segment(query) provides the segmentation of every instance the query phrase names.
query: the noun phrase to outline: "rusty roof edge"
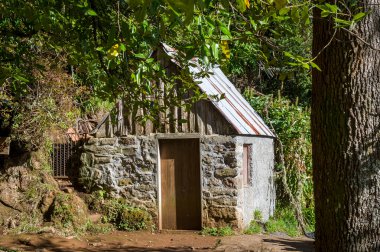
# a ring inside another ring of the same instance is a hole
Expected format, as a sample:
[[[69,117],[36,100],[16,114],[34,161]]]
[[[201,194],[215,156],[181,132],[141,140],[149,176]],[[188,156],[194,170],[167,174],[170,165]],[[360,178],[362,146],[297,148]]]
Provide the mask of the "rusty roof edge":
[[[244,108],[248,110],[248,112],[252,113],[253,115],[248,114],[258,125],[266,134],[273,135],[273,133],[270,129],[265,123],[263,119],[261,117],[248,102],[236,88],[228,79],[224,74],[219,67],[215,67],[214,69],[215,77],[220,79],[220,81],[224,82],[238,98],[242,98],[237,101],[237,102],[241,103],[242,108],[244,109]],[[219,76],[218,74],[223,75],[224,79]]]
[[[218,94],[227,93],[225,100],[229,103],[231,107],[235,112],[230,112],[230,116],[237,115],[243,122],[236,119],[237,123],[241,125],[247,132],[253,135],[267,135],[273,137],[275,136],[270,130],[268,126],[264,123],[262,119],[254,110],[244,98],[236,89],[236,88],[231,82],[229,85],[223,80],[224,85],[219,85],[217,88],[211,79],[214,78],[216,82],[220,83],[222,82],[215,78],[215,68],[222,74],[225,79],[229,82],[228,78],[226,77],[218,67],[214,67],[213,70],[214,75],[210,75],[210,77],[198,78],[202,82],[200,87],[205,92],[211,92],[204,87],[207,86],[207,82],[214,87]],[[220,100],[220,102],[212,102],[218,109],[227,119],[229,116],[220,106],[222,105]],[[241,113],[235,105],[237,105],[247,113],[249,118]],[[229,120],[230,122],[236,129],[241,131],[233,121]],[[201,71],[199,68],[197,69],[194,68],[193,72]],[[247,112],[244,108],[245,105],[248,110]],[[246,129],[248,126],[252,131]],[[219,89],[223,87],[223,92]],[[226,108],[227,112],[230,109]],[[253,123],[249,120],[253,121],[254,125],[251,124]],[[230,101],[229,98],[234,99]],[[248,113],[252,113],[251,115]]]

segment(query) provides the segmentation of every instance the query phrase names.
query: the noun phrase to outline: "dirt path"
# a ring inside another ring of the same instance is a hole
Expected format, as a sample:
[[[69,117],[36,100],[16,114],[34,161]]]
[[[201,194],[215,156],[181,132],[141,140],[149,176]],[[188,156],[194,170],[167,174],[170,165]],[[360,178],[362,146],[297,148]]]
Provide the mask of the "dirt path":
[[[222,251],[230,252],[241,251],[267,252],[283,251],[299,251],[310,252],[314,251],[312,240],[305,238],[288,238],[271,235],[238,235],[226,237],[221,237],[203,236],[193,232],[183,232],[176,232],[155,233],[145,232],[115,232],[108,234],[94,235],[84,236],[79,238],[69,237],[64,238],[55,236],[50,234],[42,234],[3,235],[0,239],[0,247],[21,251],[48,252],[81,251],[85,252],[126,251],[134,251],[138,252],[153,251]]]

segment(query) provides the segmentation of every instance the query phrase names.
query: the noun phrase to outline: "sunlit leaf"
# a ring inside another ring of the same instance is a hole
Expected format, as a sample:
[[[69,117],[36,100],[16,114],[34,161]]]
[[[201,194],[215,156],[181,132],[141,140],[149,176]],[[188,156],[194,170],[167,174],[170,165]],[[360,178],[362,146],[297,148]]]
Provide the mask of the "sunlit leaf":
[[[352,20],[357,22],[358,21],[359,21],[364,18],[367,14],[362,12],[358,13],[354,15]]]
[[[119,44],[116,44],[112,46],[107,52],[107,57],[110,59],[116,58],[119,54],[120,50]]]
[[[93,16],[97,16],[97,13],[92,9],[88,9],[85,13],[85,15]]]
[[[121,43],[120,44],[120,49],[123,53],[124,52],[126,51],[126,47],[125,44]]]
[[[246,2],[246,0],[236,0],[237,5],[237,9],[242,12],[243,12],[245,11],[247,7]]]
[[[315,68],[320,71],[321,71],[320,67],[316,64],[314,62],[310,62],[310,65],[314,68]]]
[[[222,40],[220,44],[222,51],[223,55],[228,59],[230,59],[230,53],[231,53],[228,45],[228,41],[224,40]]]
[[[250,8],[250,4],[249,0],[245,0],[245,4],[247,8]]]

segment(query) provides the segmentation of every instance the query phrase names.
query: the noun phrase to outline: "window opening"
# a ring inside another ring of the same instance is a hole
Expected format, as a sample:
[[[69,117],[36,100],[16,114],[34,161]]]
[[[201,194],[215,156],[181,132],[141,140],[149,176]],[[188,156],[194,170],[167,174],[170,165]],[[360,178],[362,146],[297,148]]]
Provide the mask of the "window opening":
[[[243,147],[243,185],[246,186],[250,185],[251,177],[251,155],[252,145],[248,144],[244,144]]]

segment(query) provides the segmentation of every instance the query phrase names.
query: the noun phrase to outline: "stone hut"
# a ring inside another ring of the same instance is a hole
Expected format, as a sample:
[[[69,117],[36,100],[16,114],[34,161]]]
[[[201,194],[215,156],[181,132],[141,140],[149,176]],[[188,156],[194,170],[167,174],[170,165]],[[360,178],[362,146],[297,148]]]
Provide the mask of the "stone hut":
[[[188,119],[186,123],[178,122],[181,127],[164,127],[160,130],[146,127],[139,132],[135,126],[135,133],[117,135],[106,119],[95,135],[85,144],[81,158],[80,179],[87,189],[102,189],[117,197],[123,197],[132,205],[144,208],[152,215],[159,229],[199,230],[204,227],[212,227],[229,226],[240,229],[248,227],[255,210],[260,211],[265,221],[273,214],[275,203],[275,188],[273,178],[274,156],[274,135],[259,116],[216,65],[209,76],[199,78],[199,88],[208,96],[224,94],[224,100],[204,100],[197,102],[188,113],[176,107],[177,114]],[[171,59],[175,51],[164,45],[164,52],[167,57],[162,58],[162,64],[167,64],[172,68],[178,67]],[[196,73],[199,69],[191,67],[189,72]]]

